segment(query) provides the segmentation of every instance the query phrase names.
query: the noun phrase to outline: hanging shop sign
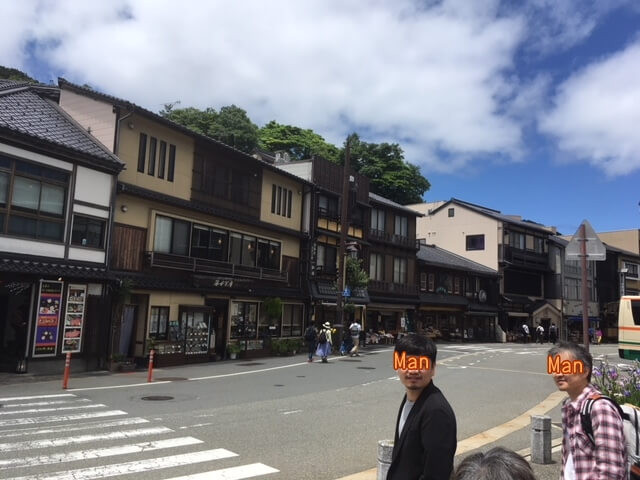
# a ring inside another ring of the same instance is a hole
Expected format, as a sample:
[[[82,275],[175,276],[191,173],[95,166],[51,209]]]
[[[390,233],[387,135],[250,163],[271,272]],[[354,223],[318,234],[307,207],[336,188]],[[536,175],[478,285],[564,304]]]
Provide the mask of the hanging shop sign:
[[[62,348],[62,353],[71,352],[80,352],[83,327],[84,323],[86,292],[86,285],[76,285],[70,284],[68,289],[66,307]]]
[[[57,343],[60,317],[60,313],[62,298],[63,282],[59,281],[49,281],[41,280],[38,301],[37,316],[33,352],[34,357],[56,356],[57,350]]]

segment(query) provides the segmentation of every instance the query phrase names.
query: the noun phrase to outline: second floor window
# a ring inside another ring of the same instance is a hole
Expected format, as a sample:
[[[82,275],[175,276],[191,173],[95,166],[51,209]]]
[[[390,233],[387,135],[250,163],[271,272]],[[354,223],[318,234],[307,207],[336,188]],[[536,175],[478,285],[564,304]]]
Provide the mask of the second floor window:
[[[292,202],[292,190],[273,184],[272,187],[271,213],[285,217],[291,218]]]
[[[485,250],[485,239],[484,234],[480,234],[476,235],[466,235],[466,251],[475,250]]]
[[[338,202],[337,198],[334,198],[323,195],[318,196],[318,204],[319,216],[323,216],[331,218],[337,218],[338,214]]]
[[[624,261],[624,266],[627,270],[626,277],[629,278],[638,278],[638,265],[633,263],[625,262]]]
[[[382,254],[374,253],[370,253],[370,266],[369,273],[370,279],[378,281],[382,281],[384,278],[384,271],[383,258],[384,258]]]
[[[79,215],[74,215],[73,224],[71,243],[74,245],[78,245],[86,247],[100,248],[104,248],[105,220],[86,217]]]
[[[381,233],[385,231],[385,214],[384,210],[378,209],[371,209],[371,229]]]
[[[398,236],[404,237],[408,237],[408,221],[407,217],[401,216],[395,216],[395,225],[394,234]]]
[[[435,274],[433,273],[429,273],[428,276],[428,291],[431,292],[435,291]]]
[[[399,258],[395,257],[394,260],[394,273],[393,282],[399,284],[407,284],[407,258]]]
[[[336,268],[337,250],[334,246],[323,244],[317,244],[317,251],[316,266],[320,268],[323,272],[328,273],[336,273]]]
[[[162,216],[156,216],[156,226],[154,242],[154,251],[162,253],[166,253],[186,256],[189,255],[189,238],[191,227],[189,222],[184,221]]]
[[[426,291],[427,289],[427,273],[423,272],[421,273],[420,274],[420,290],[422,291]]]

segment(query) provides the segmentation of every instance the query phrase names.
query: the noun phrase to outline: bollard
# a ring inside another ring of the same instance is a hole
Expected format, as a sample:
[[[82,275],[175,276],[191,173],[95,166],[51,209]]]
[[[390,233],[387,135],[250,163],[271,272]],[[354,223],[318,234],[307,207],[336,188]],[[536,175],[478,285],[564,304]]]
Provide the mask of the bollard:
[[[147,382],[150,383],[152,382],[153,370],[154,354],[154,350],[152,349],[151,348],[150,353],[148,371],[148,375]]]
[[[377,480],[386,480],[387,475],[392,458],[392,455],[394,443],[393,440],[380,440],[378,443],[378,459]]]
[[[69,377],[70,369],[71,354],[69,351],[66,355],[65,364],[64,374],[63,379],[63,383],[62,388],[67,390]]]
[[[538,464],[548,464],[552,462],[551,447],[551,418],[548,416],[540,415],[531,417],[531,462]]]

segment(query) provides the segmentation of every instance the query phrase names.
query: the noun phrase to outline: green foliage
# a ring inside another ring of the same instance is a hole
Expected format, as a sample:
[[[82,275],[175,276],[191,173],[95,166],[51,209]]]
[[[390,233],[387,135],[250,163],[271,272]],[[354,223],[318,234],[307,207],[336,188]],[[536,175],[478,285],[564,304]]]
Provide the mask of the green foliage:
[[[250,153],[258,146],[258,127],[249,118],[245,110],[234,105],[222,107],[219,112],[212,108],[201,110],[191,107],[175,109],[173,104],[167,104],[159,114],[172,121],[203,135],[211,137],[246,153]]]
[[[26,81],[34,83],[38,83],[38,81],[32,78],[25,73],[17,69],[8,67],[0,66],[0,78],[5,79],[19,81]]]
[[[227,346],[227,352],[229,353],[233,353],[237,354],[241,352],[241,347],[239,343],[229,343]]]
[[[277,355],[290,355],[294,352],[300,352],[302,348],[302,340],[295,338],[277,338],[272,340],[271,345],[271,350],[272,354]]]
[[[640,408],[640,362],[636,360],[629,371],[624,371],[610,365],[605,357],[605,361],[600,361],[598,365],[593,367],[592,378],[593,384],[604,394],[614,399],[620,404],[629,403]]]
[[[343,307],[343,311],[350,314],[355,312],[355,306],[353,303],[349,302],[350,303],[345,303]]]
[[[278,297],[268,297],[263,301],[262,306],[264,312],[268,319],[279,320],[282,315],[282,311],[283,307],[281,299]]]
[[[259,130],[259,139],[261,148],[272,152],[279,151],[284,151],[288,152],[293,160],[302,160],[311,158],[314,154],[336,163],[339,163],[340,151],[336,146],[325,141],[324,138],[311,130],[293,126],[280,124],[275,121],[271,121]]]
[[[418,167],[405,161],[403,151],[399,144],[379,143],[381,144],[362,142],[358,135],[354,133],[348,137],[350,144],[350,163],[355,170],[370,179],[370,191],[380,195],[402,205],[422,202],[422,195],[430,188],[430,184],[426,178],[422,176]],[[346,141],[340,158],[344,158],[346,146]]]
[[[347,257],[345,262],[346,274],[346,284],[352,288],[362,288],[367,286],[369,281],[369,277],[362,265],[362,259]]]

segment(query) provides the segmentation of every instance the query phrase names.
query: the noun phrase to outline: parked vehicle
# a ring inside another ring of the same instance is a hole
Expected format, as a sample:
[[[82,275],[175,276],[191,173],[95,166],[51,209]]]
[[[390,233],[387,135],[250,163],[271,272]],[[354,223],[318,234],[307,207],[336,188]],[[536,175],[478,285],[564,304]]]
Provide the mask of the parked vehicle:
[[[618,329],[619,357],[626,359],[640,359],[640,296],[624,296],[620,299],[618,319]]]

